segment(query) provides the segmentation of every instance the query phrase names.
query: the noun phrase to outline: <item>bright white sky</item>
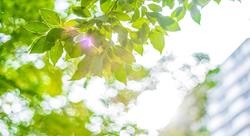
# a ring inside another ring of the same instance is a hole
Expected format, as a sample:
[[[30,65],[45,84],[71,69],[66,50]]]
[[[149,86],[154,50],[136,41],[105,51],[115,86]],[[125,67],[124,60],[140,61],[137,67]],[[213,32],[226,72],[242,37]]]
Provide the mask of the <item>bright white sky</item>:
[[[211,58],[211,63],[215,65],[222,63],[226,59],[245,39],[250,37],[250,0],[242,0],[242,2],[233,2],[229,0],[222,0],[219,6],[214,2],[212,2],[202,10],[202,16],[201,25],[194,23],[188,15],[180,22],[181,30],[180,32],[172,33],[166,38],[166,49],[174,52],[175,54],[182,55],[192,54],[194,52],[205,52],[209,54]]]
[[[181,31],[173,33],[170,33],[166,40],[165,52],[171,52],[177,56],[184,57],[196,52],[201,52],[208,53],[211,59],[211,63],[215,66],[222,63],[245,39],[250,37],[250,0],[242,0],[242,2],[233,2],[229,0],[223,0],[219,6],[214,2],[212,2],[202,10],[202,16],[201,25],[196,24],[188,14],[180,23]],[[159,75],[160,82],[156,90],[152,92],[146,91],[138,98],[137,107],[132,109],[129,114],[129,118],[136,121],[140,126],[152,130],[164,127],[167,123],[174,115],[176,110],[182,99],[176,88],[174,88],[168,76]],[[150,50],[150,46],[146,47],[148,52],[142,57],[137,57],[137,61],[147,67],[152,67],[160,57],[158,52]],[[58,6],[59,8],[64,6],[62,2],[62,6]]]

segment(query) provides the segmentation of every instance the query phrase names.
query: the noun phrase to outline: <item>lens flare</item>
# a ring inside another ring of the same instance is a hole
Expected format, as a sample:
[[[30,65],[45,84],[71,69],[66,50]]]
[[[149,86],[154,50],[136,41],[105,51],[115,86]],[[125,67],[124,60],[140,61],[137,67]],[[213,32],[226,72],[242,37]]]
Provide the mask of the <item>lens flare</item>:
[[[92,37],[86,36],[87,37],[82,37],[80,40],[80,44],[82,48],[88,50],[92,48],[94,46]]]

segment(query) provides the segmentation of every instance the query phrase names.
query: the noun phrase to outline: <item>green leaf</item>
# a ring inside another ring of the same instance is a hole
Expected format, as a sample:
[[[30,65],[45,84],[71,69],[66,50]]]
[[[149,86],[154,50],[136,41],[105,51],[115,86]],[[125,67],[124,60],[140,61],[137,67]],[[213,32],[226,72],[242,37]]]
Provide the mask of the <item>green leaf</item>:
[[[48,33],[46,37],[46,40],[50,42],[56,42],[56,40],[60,39],[63,31],[65,30],[61,28],[54,28],[52,29],[48,32]]]
[[[138,37],[139,39],[136,40],[142,41],[140,42],[143,44],[147,41],[150,29],[148,25],[147,25],[145,22],[139,30],[138,33]]]
[[[220,4],[221,0],[213,0],[218,4]]]
[[[150,10],[155,11],[153,12],[158,12],[162,11],[162,9],[159,5],[155,4],[149,4],[148,6]]]
[[[122,25],[118,25],[114,27],[114,31],[118,33],[118,40],[121,45],[125,46],[127,44],[128,40],[128,33],[127,29],[121,26]]]
[[[103,55],[98,55],[100,56],[93,56],[91,59],[91,71],[94,75],[101,76],[102,76],[102,72],[104,65],[103,63],[104,57]]]
[[[120,64],[120,62],[124,63],[125,62],[127,64],[132,64],[135,60],[134,55],[133,57],[132,52],[129,51],[124,48],[117,46],[114,48],[114,54],[112,54],[120,59],[119,62]]]
[[[110,11],[112,7],[112,5],[113,7],[115,3],[113,2],[115,1],[105,0],[100,0],[100,6],[103,13],[105,14],[109,12],[110,12]]]
[[[86,8],[90,7],[98,1],[99,0],[81,0],[81,5],[82,7],[86,7]]]
[[[175,9],[171,15],[171,17],[178,19],[176,20],[178,21],[182,19],[185,15],[186,13],[186,9],[183,7],[179,7]]]
[[[31,32],[36,33],[43,34],[49,30],[49,27],[45,24],[41,22],[31,22],[27,24],[24,26],[25,29]]]
[[[117,80],[123,83],[126,83],[127,81],[127,75],[126,70],[123,64],[118,64],[120,65],[116,65],[114,71],[114,75]]]
[[[49,50],[56,44],[47,41],[45,36],[41,36],[43,37],[40,37],[33,42],[32,45],[30,52],[33,53],[44,53],[44,52]]]
[[[133,47],[133,48],[138,54],[143,55],[143,50],[144,52],[143,45],[141,44],[135,44],[134,42]]]
[[[117,18],[118,19],[122,21],[129,21],[130,19],[130,17],[125,13],[119,12],[115,12],[114,14]]]
[[[162,15],[161,14],[157,12],[149,12],[146,14],[148,19],[149,19],[152,24],[156,24],[154,23],[156,22],[158,17]]]
[[[211,0],[196,0],[195,2],[196,4],[201,6],[202,7],[206,6],[210,1]]]
[[[132,21],[131,19],[132,22],[136,20],[140,17],[140,13],[139,9],[136,9],[133,16],[132,17]]]
[[[175,4],[175,0],[162,0],[162,5],[163,7],[168,6],[171,10],[173,8]]]
[[[72,77],[72,80],[77,80],[87,76],[92,75],[102,76],[102,72],[104,67],[103,59],[104,61],[104,55],[100,54],[102,55],[96,56],[86,56],[78,65],[78,67],[76,71]]]
[[[149,75],[149,70],[144,68],[143,66],[139,65],[133,65],[125,67],[127,68],[127,78],[130,80],[138,80],[136,81],[144,79],[145,77]]]
[[[142,6],[141,9],[141,17],[143,17],[147,12],[147,8],[144,6]]]
[[[73,9],[72,9],[74,14],[81,17],[91,17],[91,14],[88,9],[84,7],[85,8],[79,7],[73,7]]]
[[[40,9],[40,14],[43,20],[47,23],[51,25],[60,25],[61,20],[60,19],[59,15],[55,12],[51,10],[47,9]]]
[[[166,16],[159,16],[157,19],[158,22],[161,27],[166,30],[171,31],[179,31],[180,29],[179,25],[175,20],[170,17]]]
[[[160,52],[161,54],[162,52],[162,51],[165,45],[165,42],[164,35],[156,30],[155,28],[154,30],[152,30],[149,37],[150,39],[150,41],[154,48]]]
[[[141,28],[141,27],[144,23],[149,24],[149,20],[144,18],[141,18],[137,19],[137,20],[133,22],[132,26],[135,28]]]
[[[81,46],[78,44],[74,43],[73,39],[68,39],[64,41],[64,48],[67,53],[71,58],[75,58],[81,56],[83,53]]]
[[[201,18],[201,14],[199,10],[196,6],[192,6],[190,9],[190,13],[192,18],[196,23],[200,24]]]
[[[83,60],[82,59],[78,65],[78,68],[77,69],[73,75],[71,79],[74,80],[78,80],[88,75],[91,69],[90,64],[91,64],[91,60],[90,58],[86,56]]]
[[[51,49],[49,53],[50,58],[54,65],[55,65],[62,55],[63,53],[63,48],[60,41],[59,41],[57,42],[56,42],[55,46],[51,48]]]

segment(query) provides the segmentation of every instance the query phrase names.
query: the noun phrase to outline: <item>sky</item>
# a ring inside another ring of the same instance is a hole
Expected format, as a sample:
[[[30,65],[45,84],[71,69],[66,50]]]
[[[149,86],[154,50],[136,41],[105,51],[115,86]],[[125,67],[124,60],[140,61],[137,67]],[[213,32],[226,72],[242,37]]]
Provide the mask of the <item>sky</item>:
[[[180,56],[191,54],[194,52],[205,52],[209,54],[213,65],[217,65],[222,63],[244,40],[250,37],[250,0],[242,0],[242,2],[226,0],[221,0],[223,1],[219,5],[214,2],[210,2],[207,6],[202,9],[202,15],[201,24],[199,25],[195,23],[191,20],[190,16],[186,16],[180,23],[181,31],[175,33],[171,33],[166,39],[166,51],[171,51]]]
[[[191,19],[190,15],[186,15],[184,19],[180,23],[181,31],[170,33],[166,38],[166,43],[164,51],[166,53],[172,53],[179,57],[184,58],[196,52],[203,52],[209,54],[212,66],[216,66],[222,63],[245,39],[250,37],[250,0],[242,0],[242,2],[233,2],[229,0],[223,0],[219,5],[212,1],[207,6],[202,9],[202,15],[201,24],[199,25]],[[145,90],[138,98],[136,105],[130,110],[126,119],[134,121],[138,123],[140,127],[152,130],[159,129],[165,127],[170,120],[174,117],[175,113],[183,98],[183,96],[177,89],[167,73],[162,73],[155,76],[158,78],[159,82],[155,90],[151,91]],[[145,54],[142,56],[136,56],[136,62],[146,67],[151,68],[158,64],[156,63],[162,56],[150,46],[145,46]],[[98,97],[94,90],[104,90],[102,89],[93,87],[91,90],[89,95],[95,97],[89,97],[91,102]],[[59,0],[58,1],[59,3],[56,8],[60,10],[65,8],[65,4]],[[98,109],[97,102],[92,102],[93,107]],[[104,81],[100,81],[100,86]],[[79,95],[79,91],[76,90],[77,94]],[[95,83],[95,85],[99,83]]]

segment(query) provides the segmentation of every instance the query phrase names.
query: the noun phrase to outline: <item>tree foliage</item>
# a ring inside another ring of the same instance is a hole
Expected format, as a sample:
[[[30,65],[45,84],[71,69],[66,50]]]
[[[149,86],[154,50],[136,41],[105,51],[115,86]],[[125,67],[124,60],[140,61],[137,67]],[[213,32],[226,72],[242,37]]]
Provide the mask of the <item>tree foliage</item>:
[[[91,1],[81,0],[69,8],[69,14],[73,14],[79,17],[72,19],[61,19],[59,14],[52,10],[46,9],[40,9],[39,12],[41,18],[39,22],[36,20],[25,25],[25,29],[37,35],[30,45],[31,47],[31,53],[42,53],[50,51],[53,46],[60,44],[60,45],[54,48],[60,49],[59,53],[50,53],[50,58],[55,65],[57,61],[62,55],[62,50],[64,50],[69,58],[76,58],[81,56],[85,57],[78,63],[78,68],[72,78],[75,80],[85,77],[98,76],[108,79],[114,78],[124,83],[127,82],[128,71],[135,61],[133,54],[134,51],[142,55],[143,53],[143,46],[151,43],[153,47],[161,53],[162,53],[165,45],[165,37],[168,32],[180,31],[179,21],[185,16],[186,12],[189,12],[194,21],[200,24],[201,17],[200,8],[204,7],[211,0],[195,0],[191,1],[183,0],[176,1],[172,0],[155,0],[151,1],[137,0],[134,1],[130,0],[89,0]],[[170,9],[173,13],[165,13],[166,9]],[[116,34],[118,35],[117,40],[112,36]]]

